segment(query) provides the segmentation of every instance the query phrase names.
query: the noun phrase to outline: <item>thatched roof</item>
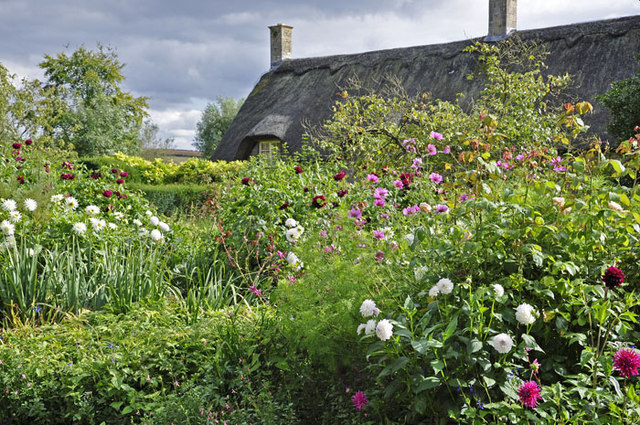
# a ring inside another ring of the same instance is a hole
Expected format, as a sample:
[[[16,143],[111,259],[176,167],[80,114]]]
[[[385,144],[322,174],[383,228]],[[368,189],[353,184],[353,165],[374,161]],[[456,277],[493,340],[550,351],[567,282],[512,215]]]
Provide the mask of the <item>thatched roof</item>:
[[[350,79],[354,77],[371,89],[381,89],[390,76],[394,76],[409,94],[429,92],[436,98],[454,100],[459,92],[474,97],[480,90],[480,82],[466,79],[467,75],[475,70],[475,56],[461,52],[465,47],[482,39],[473,39],[459,42],[376,51],[357,54],[286,60],[276,69],[264,74],[246,100],[215,152],[213,158],[227,160],[246,159],[257,140],[274,136],[287,143],[290,151],[301,148],[305,123],[320,124],[331,116],[331,108]],[[517,32],[522,41],[536,41],[542,43],[550,53],[545,62],[551,75],[563,75],[568,72],[573,78],[574,88],[569,101],[589,100],[597,112],[586,119],[592,132],[606,138],[607,111],[595,101],[594,96],[608,91],[611,82],[636,75],[638,65],[633,55],[640,52],[640,15],[622,18]]]

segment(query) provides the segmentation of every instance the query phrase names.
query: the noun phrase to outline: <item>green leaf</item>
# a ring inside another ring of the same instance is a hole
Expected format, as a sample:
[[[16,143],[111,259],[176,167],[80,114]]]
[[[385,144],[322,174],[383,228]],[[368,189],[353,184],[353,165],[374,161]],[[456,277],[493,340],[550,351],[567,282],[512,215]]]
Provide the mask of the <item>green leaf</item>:
[[[482,348],[482,342],[480,341],[476,338],[475,338],[469,342],[467,348],[467,350],[468,354],[472,354],[481,350]]]
[[[609,159],[609,163],[615,171],[616,172],[616,176],[620,176],[624,173],[626,169],[619,160],[613,159]]]
[[[419,385],[416,390],[416,394],[426,390],[437,387],[441,384],[441,382],[439,378],[435,376],[431,377],[428,377],[424,378],[422,382]]]
[[[485,375],[484,377],[483,375],[483,379],[486,384],[486,386],[490,388],[496,384],[496,382],[494,379],[490,378],[489,377]]]
[[[433,369],[435,374],[439,374],[444,368],[444,362],[441,360],[432,360],[430,364]]]
[[[544,353],[544,351],[538,344],[533,336],[526,334],[522,334],[521,337],[524,342],[526,347],[531,349],[534,350]]]
[[[458,315],[456,314],[449,323],[442,335],[442,341],[444,342],[451,337],[457,328],[458,322]]]

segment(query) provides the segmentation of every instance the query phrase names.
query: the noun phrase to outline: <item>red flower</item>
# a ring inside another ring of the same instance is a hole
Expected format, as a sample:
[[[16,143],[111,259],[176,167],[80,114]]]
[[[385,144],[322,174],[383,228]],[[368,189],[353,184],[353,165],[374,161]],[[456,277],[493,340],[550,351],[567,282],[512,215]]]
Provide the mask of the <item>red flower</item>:
[[[638,369],[640,366],[640,356],[635,350],[627,349],[621,349],[614,355],[613,359],[613,363],[614,369],[618,370],[620,374],[628,380],[631,376],[638,375]]]
[[[61,179],[66,180],[73,180],[75,177],[76,176],[70,173],[62,173],[61,175]]]
[[[124,182],[124,180],[120,178],[121,179],[117,179],[116,182],[118,184],[123,184]]]
[[[113,192],[109,190],[105,190],[104,192],[103,190],[103,196],[107,197],[108,198],[112,196],[113,194]]]
[[[74,169],[74,167],[72,163],[68,161],[65,161],[62,163],[62,167],[70,170]]]
[[[346,175],[346,170],[344,170],[334,175],[333,177],[335,181],[341,181]]]
[[[316,208],[320,209],[321,208],[326,204],[326,198],[322,195],[318,195],[314,197],[312,201],[312,205]]]
[[[18,150],[21,149],[22,146],[21,143],[17,142],[13,143],[12,146],[13,148]]]
[[[18,175],[17,180],[20,184],[24,184],[25,182],[25,178],[23,176],[19,176]]]
[[[540,388],[536,382],[531,380],[523,383],[519,388],[517,393],[520,398],[521,403],[526,407],[533,408],[537,406],[539,398],[541,400],[540,392]]]
[[[352,396],[352,400],[355,408],[360,411],[362,410],[367,406],[368,402],[366,396],[362,391],[358,391]]]
[[[129,173],[125,171],[122,171],[120,174],[120,176],[124,178],[129,176]]]
[[[301,167],[300,166],[296,166],[294,169],[297,174],[299,174],[303,173],[303,171]]]
[[[289,204],[289,203],[287,200],[286,202],[281,205],[280,205],[278,209],[280,210],[284,210],[284,209],[288,208]]]
[[[114,168],[111,170],[113,174],[118,174],[119,171],[115,168]]]
[[[100,174],[98,173],[94,173],[96,172],[92,173],[90,177],[93,179],[100,179]]]
[[[25,142],[25,144],[29,146],[30,144],[31,146],[33,142],[32,139],[26,139]]]
[[[615,287],[619,287],[624,280],[625,275],[619,268],[612,266],[607,269],[602,277],[603,282],[608,289],[614,289]]]
[[[337,192],[337,196],[341,198],[345,196],[348,192],[346,189],[342,189]]]
[[[244,185],[248,186],[252,180],[248,177],[244,177],[243,179],[242,177],[241,183]]]

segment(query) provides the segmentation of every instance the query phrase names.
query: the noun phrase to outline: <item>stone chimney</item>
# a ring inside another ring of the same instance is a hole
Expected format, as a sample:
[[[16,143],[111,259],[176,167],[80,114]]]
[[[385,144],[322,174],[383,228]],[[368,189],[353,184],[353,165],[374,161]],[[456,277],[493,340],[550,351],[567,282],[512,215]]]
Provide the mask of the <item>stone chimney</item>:
[[[485,41],[498,41],[502,39],[507,38],[510,33],[516,30],[517,26],[517,0],[489,0],[489,28],[488,35],[485,39]]]
[[[283,61],[283,60],[291,58],[292,54],[291,39],[292,26],[280,24],[269,27],[271,36],[271,45],[270,49],[271,53],[271,68],[272,70],[278,67]]]

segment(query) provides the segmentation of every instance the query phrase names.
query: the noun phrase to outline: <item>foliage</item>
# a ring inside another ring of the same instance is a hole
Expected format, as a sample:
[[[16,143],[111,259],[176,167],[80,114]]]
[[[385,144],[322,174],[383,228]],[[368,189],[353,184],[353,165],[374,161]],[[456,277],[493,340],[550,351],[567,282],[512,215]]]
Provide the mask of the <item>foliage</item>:
[[[196,149],[202,152],[204,157],[210,158],[244,102],[243,98],[236,100],[232,98],[228,98],[218,97],[216,102],[207,104],[199,122],[197,123],[195,140],[194,145]]]
[[[149,120],[145,120],[139,134],[139,142],[140,148],[143,152],[149,149],[174,149],[174,138],[160,139],[158,135],[159,129],[158,125]]]
[[[78,154],[87,156],[108,154],[117,151],[132,153],[138,150],[138,136],[143,124],[147,106],[146,99],[142,97],[135,97],[121,89],[121,83],[125,78],[121,71],[124,65],[119,62],[115,50],[98,45],[97,51],[91,51],[82,45],[69,55],[63,52],[55,56],[45,55],[45,60],[39,64],[47,78],[42,87],[53,90],[52,96],[63,101],[59,108],[53,111],[51,116],[47,117],[48,125],[43,132],[55,140],[62,140],[70,144]]]
[[[207,185],[185,184],[169,184],[161,185],[133,184],[131,187],[135,190],[141,191],[149,202],[151,202],[160,214],[171,215],[177,211],[187,211],[200,208],[205,201],[209,198],[208,193],[210,189]]]
[[[608,131],[616,138],[616,141],[625,140],[634,135],[634,127],[640,125],[640,69],[636,76],[618,81],[613,82],[610,89],[605,93],[596,98],[596,99],[609,109],[610,117],[610,121],[607,127]]]

